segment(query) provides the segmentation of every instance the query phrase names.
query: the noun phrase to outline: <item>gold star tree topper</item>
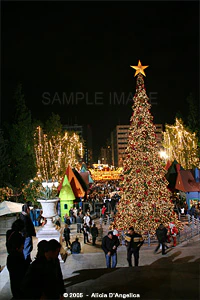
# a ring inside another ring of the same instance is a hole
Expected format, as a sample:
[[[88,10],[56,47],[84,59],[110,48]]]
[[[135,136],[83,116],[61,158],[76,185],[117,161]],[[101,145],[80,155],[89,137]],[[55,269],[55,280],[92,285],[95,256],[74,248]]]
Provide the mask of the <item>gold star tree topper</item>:
[[[139,73],[143,74],[145,76],[147,75],[144,73],[144,69],[145,69],[149,66],[142,66],[141,61],[140,63],[140,59],[138,62],[138,66],[129,66],[135,69],[136,71],[134,76],[135,76]]]

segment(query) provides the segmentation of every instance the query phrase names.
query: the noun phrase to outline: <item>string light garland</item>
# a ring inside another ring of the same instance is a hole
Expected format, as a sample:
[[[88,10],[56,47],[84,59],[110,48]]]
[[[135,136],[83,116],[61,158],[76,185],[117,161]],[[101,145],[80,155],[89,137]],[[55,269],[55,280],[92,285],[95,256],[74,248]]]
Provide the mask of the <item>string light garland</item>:
[[[5,200],[9,200],[11,197],[16,196],[14,193],[13,189],[9,187],[3,187],[1,188],[0,189],[0,202],[4,201]]]
[[[83,145],[79,137],[76,133],[70,133],[68,132],[60,133],[55,136],[48,138],[47,134],[44,134],[42,128],[38,126],[34,135],[34,148],[36,157],[37,171],[37,176],[26,185],[25,184],[22,190],[24,196],[26,200],[36,201],[38,197],[43,196],[45,191],[44,187],[42,186],[42,182],[50,180],[54,182],[56,181],[60,182],[65,172],[68,165],[74,168],[80,169],[79,159],[83,157]],[[53,196],[57,194],[57,188],[53,186],[52,189],[52,194]]]
[[[165,177],[166,171],[162,163],[162,160],[159,155],[159,149],[157,145],[155,132],[156,128],[153,122],[153,118],[150,112],[150,106],[145,90],[143,76],[141,72],[137,75],[136,92],[133,100],[134,102],[132,107],[133,111],[130,121],[130,125],[128,139],[128,144],[125,155],[125,159],[123,165],[123,171],[122,186],[123,194],[117,206],[117,212],[115,216],[113,224],[120,230],[127,230],[130,226],[134,226],[135,230],[147,237],[148,234],[153,235],[157,227],[162,223],[167,226],[172,220],[180,230],[183,227],[173,209],[174,205],[170,198],[171,194],[167,187],[168,183]]]
[[[49,139],[45,133],[44,135],[42,128],[38,126],[34,136],[34,146],[35,150],[38,173],[41,175],[42,179],[47,181],[51,179],[53,180],[59,180],[63,175],[68,165],[74,168],[79,167],[79,158],[83,158],[83,146],[78,135],[75,133],[64,132],[50,138]]]
[[[195,133],[191,133],[190,131],[186,129],[181,119],[176,118],[175,120],[175,124],[173,125],[165,125],[164,139],[163,143],[163,147],[165,148],[169,161],[173,161],[175,160],[179,163],[180,163],[183,168],[187,169],[191,169],[196,167],[200,167],[200,161],[198,155],[198,138],[197,138]]]

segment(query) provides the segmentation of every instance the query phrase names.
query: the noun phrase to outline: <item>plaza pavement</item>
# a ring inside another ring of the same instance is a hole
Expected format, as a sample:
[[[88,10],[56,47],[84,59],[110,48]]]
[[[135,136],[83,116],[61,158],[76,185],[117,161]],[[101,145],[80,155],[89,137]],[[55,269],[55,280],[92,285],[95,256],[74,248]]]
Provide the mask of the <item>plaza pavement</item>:
[[[77,255],[73,254],[69,254],[65,263],[61,263],[61,266],[66,289],[66,299],[75,299],[79,298],[84,299],[150,299],[154,300],[159,299],[172,299],[176,300],[181,299],[188,300],[192,299],[196,300],[200,299],[200,239],[198,235],[188,242],[183,243],[174,248],[170,248],[164,257],[159,250],[157,254],[154,254],[155,244],[149,246],[145,243],[140,250],[140,256],[139,267],[135,267],[129,268],[126,259],[126,247],[122,244],[118,249],[118,263],[116,269],[106,269],[104,253],[101,248],[101,237],[105,235],[108,230],[108,226],[103,225],[103,231],[100,235],[95,246],[83,243],[83,234],[76,234],[76,224],[71,226],[71,242],[78,236],[82,247],[82,253]],[[0,274],[0,300],[8,300],[12,298],[10,290],[9,276],[6,266]],[[7,254],[5,247],[5,236],[0,236],[0,264],[5,266]],[[37,238],[34,238],[34,248],[32,254],[32,258],[35,256],[37,247]]]

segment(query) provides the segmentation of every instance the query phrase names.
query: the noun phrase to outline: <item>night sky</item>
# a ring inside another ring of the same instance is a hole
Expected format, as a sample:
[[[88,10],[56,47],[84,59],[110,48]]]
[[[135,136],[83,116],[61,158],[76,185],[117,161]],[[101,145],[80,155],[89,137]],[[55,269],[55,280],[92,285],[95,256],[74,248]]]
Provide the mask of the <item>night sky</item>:
[[[1,106],[1,116],[2,122],[7,121],[11,122],[15,104],[13,98],[14,92],[18,83],[22,83],[25,95],[26,104],[31,111],[33,118],[45,121],[53,112],[60,115],[62,124],[89,124],[92,129],[94,150],[104,145],[114,127],[118,124],[128,124],[132,113],[132,97],[135,92],[136,77],[134,77],[135,71],[129,65],[137,65],[139,58],[143,65],[150,65],[145,71],[146,75],[145,82],[147,93],[151,100],[152,106],[151,112],[154,117],[154,123],[173,124],[175,120],[175,114],[179,111],[187,117],[188,106],[186,98],[192,92],[195,99],[199,100],[199,2],[194,2],[115,2],[1,2],[2,15],[1,36],[2,45],[1,50],[2,71],[1,76],[2,97]]]

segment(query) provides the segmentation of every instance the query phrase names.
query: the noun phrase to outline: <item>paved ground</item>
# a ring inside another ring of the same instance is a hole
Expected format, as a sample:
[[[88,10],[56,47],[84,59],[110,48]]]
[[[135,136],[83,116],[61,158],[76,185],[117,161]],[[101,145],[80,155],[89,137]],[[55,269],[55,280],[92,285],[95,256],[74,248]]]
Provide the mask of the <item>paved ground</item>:
[[[188,242],[183,243],[174,248],[169,249],[166,256],[162,256],[160,252],[154,254],[155,245],[149,246],[146,244],[142,246],[140,253],[140,260],[139,267],[128,268],[126,258],[126,250],[125,246],[120,246],[118,250],[118,264],[116,269],[106,269],[104,253],[101,248],[101,242],[99,238],[95,247],[90,244],[84,244],[82,234],[76,234],[76,225],[72,225],[71,240],[73,241],[77,235],[80,239],[82,247],[82,253],[78,255],[68,255],[66,262],[61,264],[64,280],[65,278],[66,296],[67,299],[75,299],[79,298],[86,299],[138,299],[182,299],[186,300],[192,299],[196,300],[200,298],[200,238],[197,236]],[[4,300],[11,299],[9,277],[6,266],[0,274],[0,297]],[[6,236],[0,236],[1,265],[5,265],[7,254],[6,254],[4,241]],[[36,253],[37,239],[34,237],[34,243],[33,258]],[[107,226],[104,226],[103,236],[107,233]]]

